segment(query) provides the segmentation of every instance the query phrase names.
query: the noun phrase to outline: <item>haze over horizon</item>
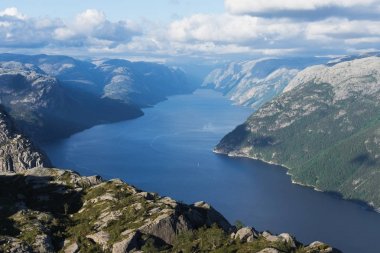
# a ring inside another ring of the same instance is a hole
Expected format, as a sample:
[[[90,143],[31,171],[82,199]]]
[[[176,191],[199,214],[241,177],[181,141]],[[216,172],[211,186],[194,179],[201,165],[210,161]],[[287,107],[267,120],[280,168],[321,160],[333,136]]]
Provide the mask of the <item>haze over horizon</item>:
[[[87,0],[79,2],[72,0],[65,1],[59,0],[55,1],[39,0],[29,1],[25,0],[5,1],[0,2],[0,47],[2,52],[36,54],[42,53],[53,54],[63,54],[80,57],[118,57],[156,61],[180,60],[185,61],[209,60],[214,61],[279,56],[317,56],[354,54],[380,50],[380,0],[374,0],[260,0],[223,0],[202,1],[198,0],[116,1]]]

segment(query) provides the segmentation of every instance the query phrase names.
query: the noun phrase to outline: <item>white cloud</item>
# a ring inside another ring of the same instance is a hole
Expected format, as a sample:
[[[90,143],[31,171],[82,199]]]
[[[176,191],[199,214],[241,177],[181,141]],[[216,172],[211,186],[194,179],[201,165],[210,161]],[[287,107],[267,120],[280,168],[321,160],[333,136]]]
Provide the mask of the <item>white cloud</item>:
[[[230,13],[239,14],[256,13],[276,11],[305,11],[316,10],[322,8],[336,7],[341,8],[349,8],[356,7],[378,5],[380,0],[225,0],[225,7]]]
[[[345,39],[355,38],[356,40],[362,37],[365,38],[372,34],[372,36],[379,35],[380,37],[380,21],[358,20],[351,20],[345,19],[332,18],[321,21],[309,23],[306,30],[306,38],[312,40],[320,40]]]
[[[299,35],[302,30],[301,26],[286,19],[279,19],[271,20],[255,17],[245,15],[241,16],[236,16],[227,14],[219,15],[205,15],[199,14],[172,23],[169,28],[169,35],[172,40],[177,41],[193,41],[226,42],[237,43],[248,42],[259,39],[270,42],[271,41],[281,40]]]
[[[65,25],[56,29],[54,34],[54,38],[61,41],[72,40],[79,40],[83,41],[87,38],[87,42],[91,41],[99,41],[104,40],[113,42],[128,41],[135,35],[138,33],[136,26],[131,25],[131,22],[124,21],[112,22],[106,19],[105,13],[93,9],[89,9],[77,15],[74,22]]]
[[[1,11],[0,12],[0,16],[13,17],[19,19],[26,19],[26,16],[18,11],[18,9],[14,7],[9,7],[11,8],[7,8]]]
[[[345,40],[345,43],[348,44],[353,45],[373,43],[380,43],[380,37],[363,37],[361,38],[353,38]]]
[[[380,18],[355,19],[354,17],[331,16],[320,19],[296,19],[289,16],[257,16],[239,13],[243,12],[277,10],[310,10],[332,6],[348,7],[357,6],[373,6],[380,0],[344,0],[340,1],[324,0],[284,0],[280,2],[273,0],[225,0],[226,6],[229,12],[218,14],[198,14],[178,19],[168,24],[157,23],[144,19],[138,23],[127,20],[110,21],[103,11],[90,9],[80,13],[71,20],[66,22],[59,18],[44,17],[42,18],[28,17],[15,8],[8,8],[0,11],[0,47],[13,49],[20,48],[31,50],[36,47],[40,51],[78,52],[82,54],[123,54],[140,55],[152,57],[164,57],[168,56],[187,57],[201,56],[205,58],[216,57],[223,57],[227,55],[241,55],[245,56],[301,54],[340,54],[357,50],[364,50],[368,47],[372,50],[380,47]]]
[[[0,46],[8,48],[33,48],[54,47],[58,48],[63,47],[82,47],[84,48],[92,46],[98,47],[105,46],[114,47],[121,43],[126,43],[130,41],[132,37],[138,34],[139,27],[133,23],[128,21],[124,21],[112,22],[108,20],[103,12],[90,9],[78,14],[72,22],[65,23],[64,21],[58,18],[51,18],[47,17],[39,18],[28,17],[15,8],[11,7],[0,11]]]

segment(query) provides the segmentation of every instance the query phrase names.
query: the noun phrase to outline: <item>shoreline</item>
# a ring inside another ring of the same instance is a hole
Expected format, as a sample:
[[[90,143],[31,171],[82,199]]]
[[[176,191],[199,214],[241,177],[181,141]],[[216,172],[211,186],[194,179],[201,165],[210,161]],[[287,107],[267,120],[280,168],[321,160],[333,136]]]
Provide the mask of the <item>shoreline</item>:
[[[235,158],[245,158],[254,160],[262,162],[268,164],[282,167],[282,168],[286,169],[286,175],[289,175],[291,183],[297,185],[304,187],[311,188],[315,191],[323,193],[337,196],[339,199],[352,202],[364,207],[369,210],[374,212],[378,214],[380,214],[380,207],[377,207],[370,203],[366,201],[362,200],[358,200],[346,198],[339,192],[333,192],[325,191],[320,189],[315,186],[306,184],[299,182],[298,182],[292,178],[293,176],[290,172],[291,168],[287,167],[286,165],[275,163],[271,161],[267,161],[256,157],[252,157],[247,154],[241,153],[243,152],[237,153],[227,153],[219,151],[214,148],[212,151],[213,153],[230,157]]]

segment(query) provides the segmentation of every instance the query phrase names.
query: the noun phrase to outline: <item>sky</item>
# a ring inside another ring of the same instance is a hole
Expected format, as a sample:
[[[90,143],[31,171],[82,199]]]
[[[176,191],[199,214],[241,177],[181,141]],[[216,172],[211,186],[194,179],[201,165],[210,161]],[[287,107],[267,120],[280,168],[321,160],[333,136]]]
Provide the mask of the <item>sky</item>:
[[[355,54],[372,51],[380,51],[380,0],[206,0],[48,0],[0,0],[0,52],[38,54],[38,53],[61,54],[82,57],[106,57],[165,61],[171,59],[195,61],[200,60],[217,60],[291,56],[318,56]]]

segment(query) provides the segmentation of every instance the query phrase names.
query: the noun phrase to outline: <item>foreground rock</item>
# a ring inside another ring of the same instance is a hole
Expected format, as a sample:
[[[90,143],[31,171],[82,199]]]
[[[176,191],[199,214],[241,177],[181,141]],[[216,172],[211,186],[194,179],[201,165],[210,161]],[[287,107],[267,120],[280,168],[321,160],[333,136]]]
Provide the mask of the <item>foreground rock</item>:
[[[8,115],[0,107],[0,172],[16,172],[36,167],[49,166],[50,164],[49,159],[39,150],[26,138],[19,133],[15,128],[12,121]]]
[[[166,197],[161,197],[153,193],[143,192],[119,180],[102,181],[99,177],[82,177],[75,172],[56,169],[34,168],[16,174],[4,173],[0,176],[0,222],[2,226],[0,237],[0,252],[63,252],[67,253],[82,252],[107,252],[120,253],[137,251],[150,252],[154,251],[171,252],[202,252],[218,250],[224,252],[293,252],[297,249],[301,252],[338,252],[327,245],[317,242],[304,247],[288,234],[272,235],[267,232],[261,233],[247,227],[238,230],[206,202],[198,202],[192,205],[187,205]]]

